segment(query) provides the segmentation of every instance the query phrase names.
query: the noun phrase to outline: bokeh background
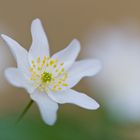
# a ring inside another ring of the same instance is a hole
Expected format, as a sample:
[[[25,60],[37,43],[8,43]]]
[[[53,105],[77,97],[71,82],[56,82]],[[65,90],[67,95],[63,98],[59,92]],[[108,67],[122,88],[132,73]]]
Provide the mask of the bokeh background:
[[[20,124],[15,127],[14,123],[24,107],[29,101],[28,95],[24,89],[19,89],[12,86],[8,83],[4,77],[4,71],[7,67],[16,66],[15,60],[14,59],[4,42],[0,39],[0,123],[0,140],[48,140],[46,139],[55,140],[115,140],[140,140],[140,57],[140,0],[55,0],[0,0],[0,32],[10,36],[22,44],[24,48],[29,49],[31,42],[30,25],[32,20],[36,18],[40,18],[48,35],[51,51],[52,54],[67,46],[74,37],[80,40],[82,48],[79,58],[97,58],[101,60],[103,65],[102,71],[96,76],[92,78],[85,78],[74,88],[79,91],[84,92],[98,101],[102,107],[95,111],[90,111],[82,109],[73,105],[66,104],[60,107],[58,114],[58,119],[55,125],[50,127],[44,124],[40,116],[39,111],[36,105],[33,105]]]

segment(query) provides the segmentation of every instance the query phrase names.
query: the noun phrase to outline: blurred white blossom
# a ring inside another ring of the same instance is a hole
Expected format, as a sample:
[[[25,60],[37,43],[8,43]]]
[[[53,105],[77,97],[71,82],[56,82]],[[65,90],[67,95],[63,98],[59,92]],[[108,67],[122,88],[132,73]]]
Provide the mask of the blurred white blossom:
[[[98,84],[97,86],[92,79],[89,82],[90,85],[92,90],[96,90],[98,86],[98,88],[100,95],[104,102],[105,100],[105,105],[108,111],[114,118],[123,121],[140,121],[140,25],[139,27],[135,25],[131,24],[128,24],[116,27],[105,28],[102,30],[93,33],[88,34],[87,39],[87,43],[83,45],[87,46],[87,48],[83,51],[89,56],[95,56],[103,61],[103,69],[99,75],[100,76],[96,77],[96,81]]]

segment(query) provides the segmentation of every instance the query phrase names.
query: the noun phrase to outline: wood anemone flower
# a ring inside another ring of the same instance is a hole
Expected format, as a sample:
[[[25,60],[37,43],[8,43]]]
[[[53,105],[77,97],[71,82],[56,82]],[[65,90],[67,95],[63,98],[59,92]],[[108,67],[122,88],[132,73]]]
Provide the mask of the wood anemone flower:
[[[7,36],[2,34],[1,36],[5,41],[8,45],[17,62],[17,68],[8,68],[5,72],[6,77],[11,84],[17,87],[21,87],[26,89],[29,94],[31,98],[38,106],[42,117],[45,123],[52,125],[55,123],[57,116],[58,104],[71,103],[79,106],[86,109],[94,110],[98,108],[99,104],[93,99],[82,93],[76,91],[72,89],[83,77],[88,76],[93,76],[98,73],[101,68],[101,64],[100,61],[94,59],[90,59],[78,61],[75,61],[79,53],[80,49],[80,45],[79,41],[75,39],[64,49],[51,56],[50,55],[48,40],[40,20],[35,18],[32,23],[31,27],[32,41],[33,39],[29,52],[22,47],[19,43]]]

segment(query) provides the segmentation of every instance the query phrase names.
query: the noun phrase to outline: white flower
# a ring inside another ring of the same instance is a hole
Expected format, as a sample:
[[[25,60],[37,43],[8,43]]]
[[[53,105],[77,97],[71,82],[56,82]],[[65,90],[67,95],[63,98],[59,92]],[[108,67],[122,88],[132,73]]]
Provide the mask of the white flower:
[[[86,45],[88,48],[86,53],[84,50],[84,53],[91,57],[94,55],[101,59],[103,64],[104,68],[100,74],[97,78],[95,84],[90,86],[90,82],[91,83],[95,82],[92,79],[87,81],[91,90],[91,92],[95,92],[96,89],[100,94],[97,95],[103,100],[106,109],[109,114],[110,118],[119,122],[127,123],[134,122],[140,122],[140,29],[139,24],[131,22],[128,22],[115,26],[103,28],[100,29],[93,34],[89,34],[86,39],[87,41]]]
[[[100,106],[96,101],[84,94],[71,89],[73,87],[85,76],[92,76],[96,74],[100,70],[101,66],[99,61],[90,59],[89,60],[75,61],[80,50],[80,44],[78,40],[74,39],[68,46],[68,47],[55,54],[51,58],[50,55],[49,46],[47,38],[41,23],[39,19],[37,19],[32,22],[31,28],[32,40],[32,44],[28,53],[23,47],[15,41],[9,37],[5,35],[1,35],[8,45],[14,56],[17,62],[17,68],[10,68],[6,70],[5,74],[9,82],[15,86],[24,88],[28,91],[30,96],[32,100],[36,102],[40,110],[43,119],[47,124],[52,125],[56,122],[56,113],[58,109],[58,103],[62,104],[66,103],[70,103],[75,104],[81,107],[92,110],[96,109]]]

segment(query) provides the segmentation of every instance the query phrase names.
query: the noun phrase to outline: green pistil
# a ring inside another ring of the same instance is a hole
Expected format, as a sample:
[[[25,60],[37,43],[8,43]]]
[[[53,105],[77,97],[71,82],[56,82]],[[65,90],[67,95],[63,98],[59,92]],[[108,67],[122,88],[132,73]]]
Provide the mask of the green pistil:
[[[41,79],[43,83],[49,82],[47,83],[51,82],[52,78],[52,74],[47,72],[43,72],[41,75]]]

